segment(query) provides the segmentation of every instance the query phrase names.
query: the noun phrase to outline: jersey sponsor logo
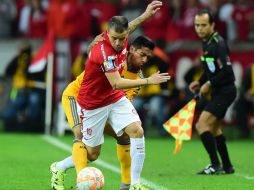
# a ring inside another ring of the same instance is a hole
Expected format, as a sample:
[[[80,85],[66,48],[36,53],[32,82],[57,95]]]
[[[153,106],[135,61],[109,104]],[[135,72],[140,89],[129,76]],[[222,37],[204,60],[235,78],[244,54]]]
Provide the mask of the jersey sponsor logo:
[[[207,65],[209,70],[213,73],[215,72],[215,66],[214,62],[211,62],[207,61]]]
[[[117,57],[117,55],[110,55],[112,56],[108,56],[108,60],[115,60]]]
[[[104,61],[102,65],[102,70],[105,72],[110,71],[116,68],[116,66],[114,60],[107,60],[109,61]]]

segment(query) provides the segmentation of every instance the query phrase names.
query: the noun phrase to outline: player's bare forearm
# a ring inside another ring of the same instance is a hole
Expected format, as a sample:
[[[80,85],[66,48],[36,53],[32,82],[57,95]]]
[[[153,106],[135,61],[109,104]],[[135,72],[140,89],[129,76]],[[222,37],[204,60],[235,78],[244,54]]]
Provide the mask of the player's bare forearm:
[[[129,23],[129,33],[130,33],[134,32],[137,27],[146,20],[142,15],[140,16]]]
[[[105,74],[113,89],[125,89],[130,88],[137,87],[145,85],[154,84],[158,84],[166,82],[172,78],[167,74],[169,73],[159,73],[159,72],[152,74],[149,78],[139,79],[134,80],[121,78],[120,74],[117,72],[113,72],[111,73],[105,73]]]
[[[134,80],[128,79],[121,79],[112,85],[113,89],[126,89],[142,86],[147,85],[148,83],[147,79],[138,79]]]
[[[145,12],[141,15],[129,23],[129,33],[131,33],[142,23],[146,20],[150,18],[152,16],[159,10],[162,5],[162,2],[160,1],[152,1],[147,7]]]

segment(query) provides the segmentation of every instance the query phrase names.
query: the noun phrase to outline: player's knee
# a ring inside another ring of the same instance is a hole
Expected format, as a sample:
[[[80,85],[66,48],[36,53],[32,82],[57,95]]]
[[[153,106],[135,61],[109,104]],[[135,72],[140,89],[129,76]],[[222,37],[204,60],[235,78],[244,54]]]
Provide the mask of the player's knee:
[[[99,152],[91,152],[93,153],[89,153],[87,156],[89,161],[93,162],[93,161],[97,160],[100,154]]]
[[[199,131],[200,127],[200,125],[198,121],[195,126],[196,130]]]
[[[195,124],[197,125],[195,126],[198,133],[200,134],[205,130],[204,127],[204,126],[201,121],[199,121]]]
[[[211,133],[211,128],[209,124],[205,121],[201,120],[199,120],[196,124],[196,129],[199,134],[201,134],[206,131],[210,131]]]
[[[128,136],[125,132],[122,136],[116,138],[118,144],[122,145],[126,145],[130,144],[130,140],[129,135]]]
[[[144,136],[144,132],[142,127],[140,126],[138,126],[134,128],[133,129],[131,137],[134,138],[142,138]]]
[[[73,133],[75,137],[75,139],[77,139],[82,140],[83,136],[81,130],[81,125],[78,126],[77,125],[74,129],[73,127]]]
[[[97,160],[100,154],[100,149],[94,149],[88,148],[87,151],[88,155],[87,153],[88,160],[92,162],[93,161]]]

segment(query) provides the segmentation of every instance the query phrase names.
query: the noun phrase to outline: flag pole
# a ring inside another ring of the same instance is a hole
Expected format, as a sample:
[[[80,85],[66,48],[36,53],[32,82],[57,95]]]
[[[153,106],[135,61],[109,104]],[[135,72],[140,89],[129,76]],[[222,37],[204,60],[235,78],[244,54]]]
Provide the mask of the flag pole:
[[[53,97],[52,99],[53,91],[53,53],[49,53],[49,54],[47,58],[47,68],[46,85],[46,95],[45,118],[45,132],[44,130],[45,135],[50,135],[52,119],[52,107]]]

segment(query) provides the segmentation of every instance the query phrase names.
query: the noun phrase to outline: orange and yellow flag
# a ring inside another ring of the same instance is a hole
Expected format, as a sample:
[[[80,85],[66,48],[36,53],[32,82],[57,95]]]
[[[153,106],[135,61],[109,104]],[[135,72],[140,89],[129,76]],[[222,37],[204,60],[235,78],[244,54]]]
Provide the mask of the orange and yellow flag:
[[[193,99],[189,102],[180,110],[173,116],[163,125],[164,129],[176,139],[175,143],[175,150],[174,152],[175,154],[179,152],[182,146],[183,140],[189,140],[191,139],[192,131],[192,125],[195,111],[196,103],[196,99]]]

